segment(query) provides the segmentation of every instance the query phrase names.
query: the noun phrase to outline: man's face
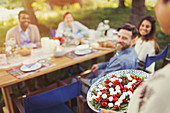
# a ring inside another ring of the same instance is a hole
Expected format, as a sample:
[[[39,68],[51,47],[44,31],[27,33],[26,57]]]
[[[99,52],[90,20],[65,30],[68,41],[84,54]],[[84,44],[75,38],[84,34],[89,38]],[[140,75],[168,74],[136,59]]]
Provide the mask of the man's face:
[[[21,27],[26,29],[29,25],[30,21],[30,18],[28,14],[20,14],[19,22],[20,22]]]
[[[71,14],[69,14],[65,16],[64,21],[68,24],[70,24],[73,20],[73,18]]]
[[[131,37],[132,37],[132,31],[129,31],[124,29],[120,29],[118,33],[118,38],[117,36],[116,42],[117,50],[122,50],[132,47],[133,43],[132,44],[133,41]]]
[[[156,6],[155,7],[155,11],[157,18],[158,21],[161,27],[162,32],[167,33],[165,34],[170,34],[170,0],[169,1],[165,3],[164,0],[158,0]]]

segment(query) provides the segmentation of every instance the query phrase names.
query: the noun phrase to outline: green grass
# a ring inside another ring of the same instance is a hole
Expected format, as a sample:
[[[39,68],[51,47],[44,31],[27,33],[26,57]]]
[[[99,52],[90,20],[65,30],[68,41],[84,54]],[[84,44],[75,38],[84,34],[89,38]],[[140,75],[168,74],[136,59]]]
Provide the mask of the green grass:
[[[90,28],[91,29],[96,29],[96,28],[99,23],[100,22],[106,19],[110,20],[110,25],[112,28],[116,28],[125,22],[129,22],[131,11],[131,9],[129,8],[122,9],[120,8],[100,8],[92,9],[82,8],[82,9],[71,11],[72,12],[74,17],[75,17],[75,20],[79,21]],[[41,34],[41,36],[50,36],[50,29],[56,29],[60,21],[61,23],[62,19],[62,16],[64,11],[60,11],[62,12],[58,14],[58,16],[51,17],[47,19],[38,18],[40,26],[39,27]],[[165,34],[161,32],[160,27],[158,23],[156,23],[157,31],[157,37],[158,43],[162,51],[167,44],[170,44],[170,36],[166,35]],[[0,29],[1,33],[0,38],[0,47],[4,47],[3,43],[4,43],[6,33],[8,29],[17,24],[13,24],[13,20],[10,20],[7,24],[6,26],[2,26],[2,23],[0,23],[1,24]],[[52,75],[57,75],[57,78],[63,79],[67,77],[68,77],[68,75],[66,69],[62,69],[49,74],[47,78],[51,79],[50,83],[54,81],[53,80],[56,78]],[[147,10],[145,11],[146,15],[154,15],[155,17],[154,11],[152,8],[151,10]],[[91,68],[90,67],[90,61],[85,62],[87,63],[82,64],[85,69]],[[157,63],[156,61],[156,70],[160,68],[162,61],[158,61]],[[3,105],[3,101],[1,91],[0,94],[0,110],[2,106]],[[100,61],[103,61],[104,57],[100,57]],[[168,54],[168,57],[170,57],[170,51]]]

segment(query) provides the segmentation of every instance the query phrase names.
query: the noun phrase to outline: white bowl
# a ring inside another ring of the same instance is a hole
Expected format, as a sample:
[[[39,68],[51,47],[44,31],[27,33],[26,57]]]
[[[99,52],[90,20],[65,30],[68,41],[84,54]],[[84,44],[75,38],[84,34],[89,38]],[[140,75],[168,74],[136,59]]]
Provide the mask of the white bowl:
[[[89,45],[83,44],[85,45],[80,45],[76,47],[76,50],[79,51],[84,51],[89,49]]]
[[[63,50],[61,51],[55,51],[54,54],[55,57],[60,57],[65,55],[65,51]]]

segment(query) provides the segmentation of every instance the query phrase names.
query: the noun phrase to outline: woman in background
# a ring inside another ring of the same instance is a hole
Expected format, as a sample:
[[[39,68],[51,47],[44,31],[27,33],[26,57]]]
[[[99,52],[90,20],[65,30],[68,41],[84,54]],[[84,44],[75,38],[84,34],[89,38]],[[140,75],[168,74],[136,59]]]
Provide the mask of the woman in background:
[[[155,21],[154,17],[150,16],[147,16],[143,18],[139,24],[138,28],[139,32],[138,37],[137,35],[135,49],[137,53],[138,57],[138,63],[140,66],[140,62],[145,62],[145,61],[147,54],[150,56],[154,56],[158,54],[159,52],[159,46],[156,39],[156,28]],[[155,69],[155,63],[151,64],[148,68],[145,69],[151,72],[152,73],[154,73]]]
[[[81,38],[84,37],[88,36],[88,28],[79,22],[78,21],[74,21],[74,19],[71,13],[70,12],[66,12],[63,17],[64,21],[60,23],[59,24],[59,25],[56,32],[56,37],[59,37],[64,35],[68,35],[73,39]]]

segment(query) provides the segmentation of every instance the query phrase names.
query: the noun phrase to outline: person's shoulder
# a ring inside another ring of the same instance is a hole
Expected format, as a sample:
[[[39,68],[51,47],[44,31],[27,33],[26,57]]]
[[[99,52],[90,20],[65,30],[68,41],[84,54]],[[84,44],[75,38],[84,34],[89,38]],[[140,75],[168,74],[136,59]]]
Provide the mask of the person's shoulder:
[[[58,26],[65,26],[66,25],[64,21],[63,21],[59,23]]]
[[[82,24],[78,21],[73,21],[74,24]]]
[[[119,58],[122,59],[123,63],[124,61],[127,62],[133,60],[134,60],[138,57],[137,56],[135,49],[132,47],[130,48],[127,49],[129,50],[125,50],[127,51],[123,53],[125,54],[121,54]]]
[[[147,40],[149,41],[144,41],[142,42],[142,46],[146,48],[146,47],[149,48],[154,47],[154,41],[152,40]]]
[[[14,26],[7,31],[7,33],[15,32],[18,28],[19,30],[18,25],[16,25]]]
[[[170,64],[167,65],[163,68],[155,72],[155,76],[160,76],[161,75],[165,76],[170,77],[169,75],[170,71]]]
[[[31,24],[29,24],[29,27],[34,28],[38,28],[37,25]]]

